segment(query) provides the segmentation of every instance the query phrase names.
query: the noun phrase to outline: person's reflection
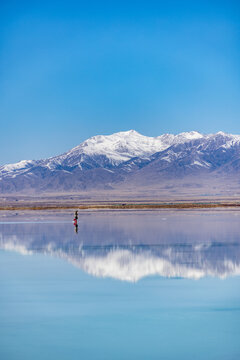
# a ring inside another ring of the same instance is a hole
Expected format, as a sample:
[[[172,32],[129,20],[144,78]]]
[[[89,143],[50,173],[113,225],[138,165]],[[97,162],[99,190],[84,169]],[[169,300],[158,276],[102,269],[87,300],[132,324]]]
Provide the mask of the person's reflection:
[[[78,224],[76,224],[75,227],[75,232],[78,233]]]
[[[75,217],[73,221],[75,229],[75,232],[78,233],[78,221],[77,223],[78,219],[78,211],[75,211]]]

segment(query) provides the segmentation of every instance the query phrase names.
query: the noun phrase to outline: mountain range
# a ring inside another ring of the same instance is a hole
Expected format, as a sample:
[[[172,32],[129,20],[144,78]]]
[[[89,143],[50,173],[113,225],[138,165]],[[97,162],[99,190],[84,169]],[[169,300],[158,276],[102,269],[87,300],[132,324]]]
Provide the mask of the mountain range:
[[[101,135],[95,136],[83,142],[69,151],[61,155],[41,160],[24,160],[14,164],[8,164],[0,167],[0,190],[1,194],[26,193],[40,194],[45,193],[75,193],[101,190],[105,192],[117,191],[134,192],[139,194],[146,193],[153,196],[155,191],[174,193],[178,191],[194,192],[212,194],[216,194],[229,191],[233,194],[238,191],[240,170],[240,135],[234,135],[221,132],[206,135],[195,131],[182,133],[177,135],[165,134],[155,137],[147,137],[133,130],[105,136]]]

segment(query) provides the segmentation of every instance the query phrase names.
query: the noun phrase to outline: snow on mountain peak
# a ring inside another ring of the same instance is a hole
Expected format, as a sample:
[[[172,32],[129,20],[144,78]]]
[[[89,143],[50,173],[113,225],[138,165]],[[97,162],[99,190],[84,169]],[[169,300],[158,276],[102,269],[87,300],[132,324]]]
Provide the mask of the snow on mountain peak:
[[[132,130],[118,132],[112,135],[118,135],[116,134],[120,135],[124,135],[122,136],[127,135],[125,136],[132,135],[140,135],[142,136],[140,133],[133,129],[130,129]]]
[[[217,135],[224,135],[222,136],[228,135],[228,134],[222,131],[220,131],[215,134]]]
[[[23,160],[13,164],[8,164],[1,166],[0,167],[0,181],[3,177],[8,178],[12,178],[16,177],[16,176],[24,173],[28,170],[33,166],[42,161],[27,160]]]
[[[23,160],[16,163],[11,164],[7,164],[3,166],[0,167],[0,171],[9,172],[17,170],[21,170],[26,168],[26,167],[30,166],[35,162],[32,160]]]
[[[106,162],[102,159],[105,158],[112,165],[116,165],[129,160],[135,157],[148,158],[155,153],[162,151],[175,144],[178,144],[204,137],[203,135],[195,131],[183,133],[178,135],[166,134],[156,137],[145,136],[134,130],[129,130],[115,133],[110,135],[100,135],[94,136],[88,139],[68,152],[58,157],[53,158],[48,165],[49,168],[53,168],[61,162],[64,161],[65,164],[69,166],[77,166],[81,167],[82,162],[86,161],[86,157],[90,157],[100,165],[102,164],[106,165]],[[98,161],[97,157],[102,157]]]
[[[51,170],[76,167],[83,168],[87,168],[102,167],[106,168],[116,166],[133,158],[137,157],[143,159],[149,159],[151,155],[165,150],[174,145],[179,145],[197,140],[203,141],[210,148],[228,148],[236,144],[240,144],[240,135],[233,135],[220,132],[214,134],[204,135],[196,131],[184,132],[176,135],[172,134],[165,134],[155,137],[145,136],[133,130],[119,132],[109,135],[99,135],[91,137],[69,151],[61,155],[44,160],[34,161],[28,160],[24,160],[14,164],[10,164],[0,167],[0,175],[4,177],[22,173],[34,166],[41,166]]]
[[[202,134],[196,131],[191,131],[189,132],[185,132],[181,133],[178,135],[176,136],[186,137],[184,138],[192,140],[195,139],[202,138],[203,136]]]
[[[131,131],[118,132],[111,135],[100,135],[92,137],[88,139],[79,145],[61,156],[65,158],[69,157],[74,158],[79,162],[79,156],[83,155],[92,156],[106,156],[115,165],[128,160],[134,157],[148,157],[154,153],[162,150],[166,147],[161,140],[162,139],[142,135],[134,130],[129,130]]]

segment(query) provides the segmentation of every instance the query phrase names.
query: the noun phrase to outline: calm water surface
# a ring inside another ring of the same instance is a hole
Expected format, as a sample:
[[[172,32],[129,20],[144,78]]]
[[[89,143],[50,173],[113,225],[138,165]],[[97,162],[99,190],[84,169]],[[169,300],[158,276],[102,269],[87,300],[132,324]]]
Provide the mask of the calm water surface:
[[[91,359],[170,359],[209,359],[240,360],[240,211],[213,211],[189,211],[87,212],[79,214],[79,225],[77,234],[72,223],[73,214],[29,213],[0,213],[0,360],[56,359],[60,360]]]

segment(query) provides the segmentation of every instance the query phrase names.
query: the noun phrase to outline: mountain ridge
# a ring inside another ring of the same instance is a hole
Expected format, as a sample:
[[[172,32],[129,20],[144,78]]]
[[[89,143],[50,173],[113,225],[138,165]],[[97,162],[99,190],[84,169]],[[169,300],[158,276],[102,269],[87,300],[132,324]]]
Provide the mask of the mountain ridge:
[[[186,132],[175,135],[166,133],[156,137],[148,137],[133,130],[120,132],[109,135],[97,135],[86,140],[77,146],[60,155],[40,160],[23,160],[17,163],[0,166],[0,193],[29,192],[39,192],[85,191],[91,189],[111,189],[137,185],[146,187],[150,184],[158,185],[169,180],[178,180],[190,177],[212,177],[225,178],[227,174],[232,176],[232,180],[237,181],[240,170],[240,135],[234,135],[221,132],[214,134],[202,134],[196,131]]]

